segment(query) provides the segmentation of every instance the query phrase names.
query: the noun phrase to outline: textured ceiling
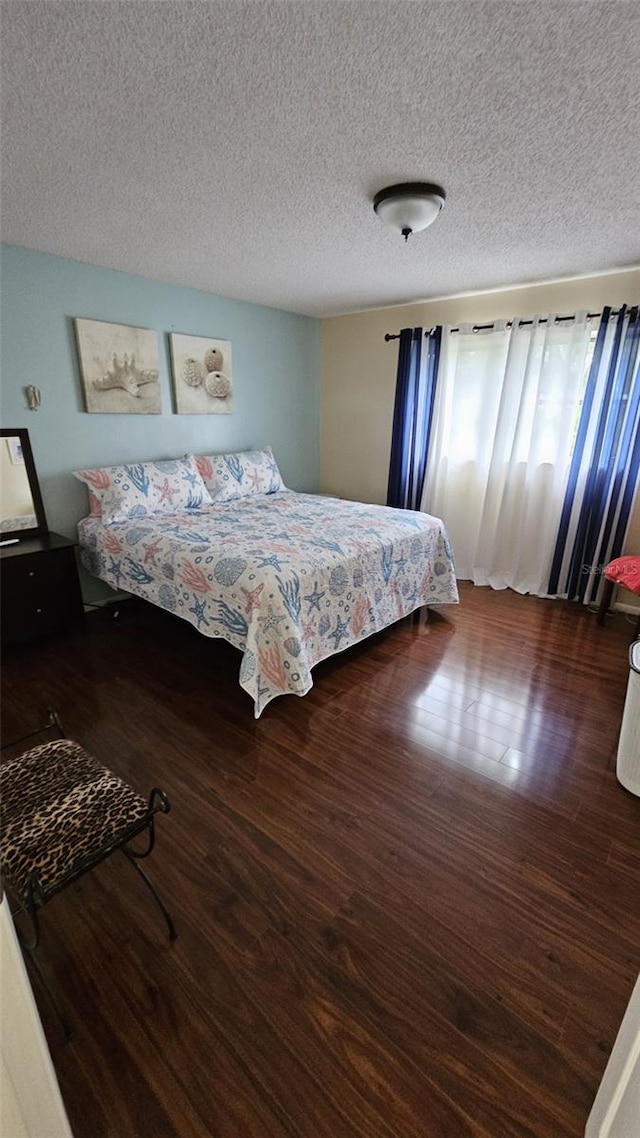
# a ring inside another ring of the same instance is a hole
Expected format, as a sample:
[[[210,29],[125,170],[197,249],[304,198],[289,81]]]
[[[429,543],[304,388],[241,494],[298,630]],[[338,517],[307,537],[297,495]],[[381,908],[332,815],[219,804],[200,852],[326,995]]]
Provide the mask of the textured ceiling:
[[[202,2],[7,0],[2,4],[1,236],[4,242],[302,313],[321,315],[623,267],[640,262],[640,161],[637,102],[640,85],[640,3],[631,2],[447,0],[310,0],[270,2]],[[445,186],[448,202],[434,226],[405,243],[373,214],[371,200],[381,186],[404,180],[433,180]]]

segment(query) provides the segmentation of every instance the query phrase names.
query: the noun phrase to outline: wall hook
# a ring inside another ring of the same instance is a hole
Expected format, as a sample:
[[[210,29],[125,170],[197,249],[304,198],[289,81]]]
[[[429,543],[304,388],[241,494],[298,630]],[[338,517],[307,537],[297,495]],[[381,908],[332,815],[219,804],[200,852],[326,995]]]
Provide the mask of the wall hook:
[[[29,411],[35,411],[39,409],[41,404],[41,393],[39,388],[32,385],[30,385],[24,388]]]

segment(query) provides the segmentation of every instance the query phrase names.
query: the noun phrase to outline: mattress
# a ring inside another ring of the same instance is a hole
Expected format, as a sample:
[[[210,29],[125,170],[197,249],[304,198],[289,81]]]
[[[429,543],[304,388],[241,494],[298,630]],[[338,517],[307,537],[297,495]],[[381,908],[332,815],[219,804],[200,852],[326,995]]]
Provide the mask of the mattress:
[[[116,589],[127,590],[192,623],[204,636],[224,638],[242,652],[238,682],[253,700],[256,719],[275,696],[290,693],[302,696],[312,687],[312,669],[318,662],[357,643],[423,606],[458,603],[452,551],[443,521],[426,514],[320,496],[284,491],[266,495],[255,495],[178,514],[164,514],[105,525],[98,517],[85,518],[79,525],[80,556],[86,569]]]

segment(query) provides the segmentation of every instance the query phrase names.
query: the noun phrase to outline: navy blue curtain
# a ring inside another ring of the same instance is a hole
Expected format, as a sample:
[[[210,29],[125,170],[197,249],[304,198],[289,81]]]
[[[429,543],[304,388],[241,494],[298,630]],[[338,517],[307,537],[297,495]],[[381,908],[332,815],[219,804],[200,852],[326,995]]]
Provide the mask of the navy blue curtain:
[[[433,418],[434,403],[442,333],[442,328],[438,327],[425,337],[423,328],[406,328],[401,331],[400,336],[387,501],[386,505],[419,511],[425,478],[429,440]]]
[[[629,309],[624,306],[617,315],[611,353],[604,359],[604,349],[611,318],[611,309],[607,306],[603,311],[579,422],[549,582],[549,594],[561,593],[580,601],[589,601],[595,597],[602,569],[621,553],[637,483],[640,464],[640,377],[639,370],[640,324],[637,305]],[[566,559],[569,529],[578,509],[576,530],[568,568],[561,582],[562,566]],[[593,416],[597,417],[590,454],[586,454],[586,442]],[[576,501],[576,491],[581,473],[584,486],[581,503]]]

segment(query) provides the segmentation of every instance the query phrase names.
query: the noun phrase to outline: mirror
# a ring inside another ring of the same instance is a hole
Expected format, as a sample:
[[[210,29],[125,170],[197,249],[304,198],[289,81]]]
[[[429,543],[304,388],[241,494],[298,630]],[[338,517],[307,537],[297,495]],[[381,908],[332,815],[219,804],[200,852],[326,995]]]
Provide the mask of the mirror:
[[[0,429],[0,545],[36,536],[48,532],[45,513],[27,429]]]

